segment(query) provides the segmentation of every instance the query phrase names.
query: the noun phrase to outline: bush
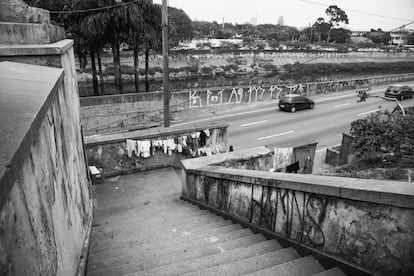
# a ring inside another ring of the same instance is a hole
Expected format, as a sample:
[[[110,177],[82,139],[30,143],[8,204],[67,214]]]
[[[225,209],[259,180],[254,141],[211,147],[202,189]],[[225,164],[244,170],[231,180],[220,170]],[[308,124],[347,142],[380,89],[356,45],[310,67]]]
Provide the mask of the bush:
[[[232,71],[237,71],[239,67],[237,64],[232,63],[227,65],[222,66],[223,70],[225,71],[229,71],[234,70]]]
[[[406,110],[406,114],[404,117],[401,112],[391,112],[387,111],[375,113],[351,123],[351,134],[354,138],[351,145],[353,150],[359,159],[368,159],[377,154],[389,154],[399,164],[406,166],[414,166],[412,162],[414,159],[414,107],[411,107]]]
[[[212,74],[213,70],[214,69],[208,66],[203,66],[205,67],[201,67],[201,72],[204,74]]]

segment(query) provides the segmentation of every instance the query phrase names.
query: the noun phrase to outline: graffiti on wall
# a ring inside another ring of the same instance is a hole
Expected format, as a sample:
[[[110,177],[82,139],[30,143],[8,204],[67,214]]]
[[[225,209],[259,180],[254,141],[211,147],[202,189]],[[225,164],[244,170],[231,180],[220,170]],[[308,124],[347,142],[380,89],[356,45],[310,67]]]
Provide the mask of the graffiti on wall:
[[[275,232],[309,245],[315,248],[323,249],[325,245],[325,236],[322,225],[326,219],[327,199],[316,194],[311,194],[267,186],[259,186],[255,189],[252,189],[251,202],[250,222]],[[255,196],[254,193],[260,194]]]
[[[228,88],[219,90],[211,90],[199,91],[195,90],[189,92],[189,108],[197,108],[201,107],[223,105],[249,103],[277,99],[284,95],[292,93],[301,94],[306,94],[306,86],[302,84],[298,84],[294,85],[276,85],[264,87],[262,86],[257,86]]]
[[[257,86],[241,87],[225,88],[217,90],[212,89],[202,90],[197,90],[189,91],[189,108],[196,108],[212,106],[235,104],[250,103],[277,99],[287,94],[298,94],[310,96],[321,94],[326,94],[346,90],[350,90],[369,87],[379,82],[374,79],[367,79],[349,80],[342,80],[338,81],[292,84],[288,84],[265,86]]]

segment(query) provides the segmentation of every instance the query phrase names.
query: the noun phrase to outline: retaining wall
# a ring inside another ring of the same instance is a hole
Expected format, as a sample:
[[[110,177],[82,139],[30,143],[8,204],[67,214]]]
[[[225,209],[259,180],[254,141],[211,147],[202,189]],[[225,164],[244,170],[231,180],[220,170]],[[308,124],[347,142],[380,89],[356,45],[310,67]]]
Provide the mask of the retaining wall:
[[[202,116],[205,109],[225,105],[241,105],[251,103],[277,100],[281,96],[290,93],[297,93],[312,96],[340,91],[351,90],[360,88],[414,80],[414,73],[410,74],[391,75],[369,78],[344,80],[338,81],[284,85],[260,86],[262,85],[189,90],[191,91],[172,92],[170,102],[171,118],[183,117],[190,111],[194,111],[191,116]],[[81,98],[81,107],[82,121],[86,135],[109,133],[122,130],[138,129],[156,126],[160,126],[163,119],[163,100],[161,92],[153,92],[149,93],[143,93]]]
[[[215,123],[202,123],[178,127],[162,128],[153,128],[145,130],[127,132],[117,134],[86,137],[85,141],[88,164],[91,166],[95,166],[101,170],[105,176],[111,176],[147,170],[155,168],[170,166],[177,167],[181,167],[181,160],[191,158],[198,154],[196,149],[220,145],[221,152],[226,152],[228,148],[228,134],[227,130],[228,124],[223,122],[217,122]],[[163,140],[172,139],[176,140],[180,137],[187,137],[205,130],[209,130],[210,136],[206,140],[206,145],[200,147],[198,139],[191,146],[188,138],[187,141],[188,147],[184,147],[182,152],[174,150],[169,154],[165,152],[162,148],[158,148],[150,157],[146,158],[134,154],[128,156],[126,148],[126,139],[137,141],[149,140],[153,146],[155,140]],[[190,147],[194,153],[189,152]]]
[[[260,228],[305,245],[334,258],[360,266],[372,272],[387,275],[411,275],[414,269],[414,186],[409,183],[390,181],[368,180],[311,175],[276,173],[260,171],[234,169],[211,165],[211,164],[251,157],[257,159],[267,154],[266,149],[256,148],[249,150],[223,154],[216,157],[202,157],[190,161],[184,160],[182,197],[196,203],[209,206],[247,223],[253,224]]]
[[[92,202],[81,133],[78,95],[72,86],[70,71],[54,68],[10,62],[0,62],[0,126],[3,137],[0,149],[1,154],[0,165],[0,275],[74,275],[80,270],[87,253],[87,245],[92,219]],[[61,58],[71,64],[70,53]]]

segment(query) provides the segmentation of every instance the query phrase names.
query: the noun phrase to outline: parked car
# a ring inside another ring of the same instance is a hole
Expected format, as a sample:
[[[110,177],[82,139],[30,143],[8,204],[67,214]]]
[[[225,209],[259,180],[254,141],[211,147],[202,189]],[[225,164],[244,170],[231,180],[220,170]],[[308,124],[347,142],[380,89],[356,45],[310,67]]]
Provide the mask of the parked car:
[[[313,109],[315,104],[314,101],[309,98],[308,97],[297,94],[287,94],[289,95],[282,96],[279,101],[279,109],[282,110],[286,111],[295,112],[296,110],[305,109]]]
[[[406,85],[392,85],[388,87],[385,93],[385,97],[392,98],[396,98],[401,101],[408,98],[413,98],[413,89],[410,87]]]

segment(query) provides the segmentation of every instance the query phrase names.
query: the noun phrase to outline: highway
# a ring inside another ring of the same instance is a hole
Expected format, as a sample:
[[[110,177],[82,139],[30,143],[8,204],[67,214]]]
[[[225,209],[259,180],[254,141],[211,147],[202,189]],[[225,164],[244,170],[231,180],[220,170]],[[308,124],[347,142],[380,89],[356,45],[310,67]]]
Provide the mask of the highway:
[[[229,139],[228,144],[233,146],[235,150],[264,145],[270,148],[279,147],[287,147],[301,145],[314,142],[318,142],[317,151],[322,151],[329,147],[341,144],[342,132],[349,132],[351,122],[368,115],[379,110],[392,109],[396,106],[395,102],[385,100],[378,98],[369,98],[364,102],[357,103],[358,99],[354,91],[348,91],[339,96],[326,95],[313,98],[315,102],[315,108],[311,110],[302,110],[292,113],[278,110],[277,103],[272,105],[266,104],[254,110],[249,109],[248,111],[211,118],[211,120],[218,119],[226,121],[230,124],[229,131]],[[384,96],[385,86],[373,88],[370,94]],[[414,106],[414,99],[406,99],[400,103],[404,106]]]

